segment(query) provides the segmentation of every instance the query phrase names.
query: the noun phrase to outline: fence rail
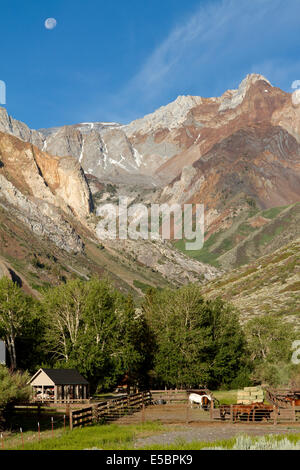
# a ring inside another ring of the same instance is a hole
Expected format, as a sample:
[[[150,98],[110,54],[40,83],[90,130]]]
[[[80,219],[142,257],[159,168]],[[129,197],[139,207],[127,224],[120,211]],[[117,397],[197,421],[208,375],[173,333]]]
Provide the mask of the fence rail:
[[[267,389],[266,392],[266,396],[270,403],[283,409],[289,409],[295,406],[294,400],[299,400],[300,395],[300,391],[293,390],[289,389]]]
[[[151,390],[151,394],[154,402],[160,400],[164,400],[168,403],[177,402],[186,402],[190,393],[194,393],[202,395],[205,394],[211,396],[215,405],[219,404],[219,400],[215,398],[213,394],[210,390],[206,389],[186,389],[164,390]]]
[[[150,391],[127,395],[126,396],[106,401],[102,401],[78,410],[70,410],[70,429],[96,423],[103,421],[106,422],[110,422],[123,416],[139,411],[152,403],[152,397]]]
[[[300,422],[300,407],[281,408],[275,405],[259,404],[259,406],[254,404],[250,405],[221,405],[217,408],[211,408],[210,413],[211,420],[230,421],[235,423],[240,422],[272,422],[276,424],[284,422]]]

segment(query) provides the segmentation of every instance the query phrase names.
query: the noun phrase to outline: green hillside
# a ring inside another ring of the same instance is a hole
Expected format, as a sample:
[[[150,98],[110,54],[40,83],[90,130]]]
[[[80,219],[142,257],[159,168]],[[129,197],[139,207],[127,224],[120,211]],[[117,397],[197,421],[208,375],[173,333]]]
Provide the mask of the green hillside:
[[[203,290],[204,295],[208,298],[213,298],[220,296],[234,304],[241,312],[244,320],[257,315],[267,314],[278,315],[285,318],[288,321],[295,322],[300,325],[300,238],[295,241],[283,247],[271,254],[265,256],[246,266],[236,269],[216,280],[212,281],[205,286]]]
[[[289,206],[272,208],[265,210],[252,209],[233,218],[231,226],[227,229],[218,231],[213,234],[206,240],[202,249],[198,251],[187,251],[186,254],[200,261],[228,270],[247,264],[267,253],[271,253],[293,240],[300,238],[300,202]],[[174,244],[179,250],[184,251],[184,241],[180,240]]]

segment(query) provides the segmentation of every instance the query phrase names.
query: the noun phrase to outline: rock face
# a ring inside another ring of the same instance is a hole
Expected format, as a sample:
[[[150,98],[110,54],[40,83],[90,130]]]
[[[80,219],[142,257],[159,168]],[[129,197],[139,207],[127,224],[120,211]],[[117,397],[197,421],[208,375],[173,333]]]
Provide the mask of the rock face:
[[[84,225],[91,210],[91,198],[89,189],[83,173],[78,162],[71,157],[54,157],[42,152],[36,147],[8,134],[0,133],[0,195],[1,205],[12,213],[35,233],[51,240],[58,246],[68,251],[82,251],[83,243],[75,231],[70,221],[75,217]]]
[[[13,134],[25,141],[30,142],[52,155],[60,156],[71,155],[79,161],[85,172],[97,177],[103,181],[124,182],[125,178],[130,183],[139,183],[144,186],[158,185],[163,186],[179,176],[183,168],[192,165],[210,151],[214,146],[244,128],[263,123],[283,128],[297,140],[300,140],[300,106],[294,103],[291,95],[273,87],[267,79],[260,75],[252,74],[244,79],[237,90],[228,90],[219,98],[205,98],[189,96],[180,96],[173,102],[144,117],[126,125],[115,123],[86,123],[49,129],[31,130],[24,124],[9,117],[4,109],[0,107],[0,131]]]
[[[228,90],[221,97],[211,98],[180,96],[173,102],[144,117],[126,125],[115,123],[85,123],[36,131],[9,117],[4,109],[0,108],[0,131],[14,135],[26,142],[17,166],[9,158],[10,150],[4,155],[5,163],[2,173],[24,196],[37,198],[68,215],[84,220],[91,208],[89,192],[80,165],[89,177],[95,194],[103,201],[111,196],[106,192],[102,193],[101,184],[126,182],[132,188],[139,185],[144,193],[139,195],[139,203],[148,200],[155,202],[203,203],[205,207],[205,220],[207,237],[222,229],[229,230],[235,217],[255,206],[261,209],[287,205],[300,201],[300,103],[292,99],[292,95],[272,86],[268,80],[261,75],[251,74],[244,79],[237,90]],[[5,169],[11,168],[9,175],[5,174]],[[21,173],[17,171],[18,164],[22,169]],[[152,187],[153,195],[148,195]]]
[[[32,130],[24,123],[20,121],[16,120],[8,115],[6,109],[0,107],[0,131],[2,132],[11,134],[27,142],[30,142],[39,147],[43,146],[43,138],[41,134],[36,130]]]
[[[126,253],[130,255],[139,263],[152,269],[160,274],[171,282],[176,285],[199,282],[209,281],[219,276],[222,271],[206,264],[194,260],[175,250],[171,243],[159,241],[155,242],[147,242],[140,240],[119,240],[117,241],[109,242],[109,245],[115,249]]]

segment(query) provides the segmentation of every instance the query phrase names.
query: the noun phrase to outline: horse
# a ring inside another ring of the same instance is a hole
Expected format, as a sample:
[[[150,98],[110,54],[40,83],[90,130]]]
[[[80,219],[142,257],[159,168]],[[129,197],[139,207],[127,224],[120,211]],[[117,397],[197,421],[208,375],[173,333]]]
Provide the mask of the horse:
[[[195,393],[191,393],[189,396],[189,401],[191,405],[191,408],[193,408],[193,403],[198,404],[200,408],[207,408],[208,404],[208,400],[210,402],[212,401],[212,397],[208,395],[204,394],[205,395],[199,395]]]
[[[291,405],[292,407],[294,403],[295,406],[300,406],[300,399],[295,399],[292,397],[285,397],[284,400],[285,401],[290,403]]]
[[[241,421],[241,419],[243,415],[247,415],[247,422],[251,421],[251,419],[253,415],[253,411],[255,407],[256,406],[252,404],[250,405],[244,405],[240,404],[242,405],[233,405],[232,408],[233,418],[233,422],[236,422],[239,417]]]
[[[226,414],[230,415],[231,414],[231,410],[230,405],[220,405],[219,409],[221,421],[222,420],[224,421],[226,418]]]
[[[267,420],[271,419],[271,414],[274,410],[274,409],[273,405],[267,405],[263,403],[254,403],[253,413],[252,420],[255,421],[259,421],[264,420],[269,421]]]

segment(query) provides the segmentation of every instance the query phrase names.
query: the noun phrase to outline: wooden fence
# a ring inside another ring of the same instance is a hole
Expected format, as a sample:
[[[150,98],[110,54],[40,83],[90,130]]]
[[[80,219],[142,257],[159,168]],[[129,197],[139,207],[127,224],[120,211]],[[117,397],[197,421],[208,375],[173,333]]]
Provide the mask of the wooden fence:
[[[158,400],[162,400],[167,403],[171,403],[182,402],[186,403],[188,399],[190,393],[195,393],[200,395],[205,394],[211,396],[215,405],[220,402],[216,399],[211,391],[205,388],[206,389],[190,389],[158,390],[151,390],[151,393],[154,403],[160,401]]]
[[[236,423],[241,422],[255,423],[260,422],[271,422],[274,424],[292,422],[300,422],[300,407],[293,406],[289,408],[281,408],[275,405],[264,405],[262,403],[260,407],[255,407],[255,405],[221,405],[216,408],[212,407],[210,410],[210,416],[211,420],[217,420],[222,422],[229,421]]]
[[[296,392],[292,390],[288,389],[267,389],[266,392],[266,397],[270,403],[271,403],[280,408],[289,409],[293,407],[294,405],[293,401],[297,399],[299,399],[300,393],[299,391]]]
[[[137,411],[144,410],[144,408],[152,403],[151,391],[143,392],[129,395],[111,400],[99,402],[87,407],[82,408],[78,410],[70,410],[70,429],[100,422],[110,422]]]

